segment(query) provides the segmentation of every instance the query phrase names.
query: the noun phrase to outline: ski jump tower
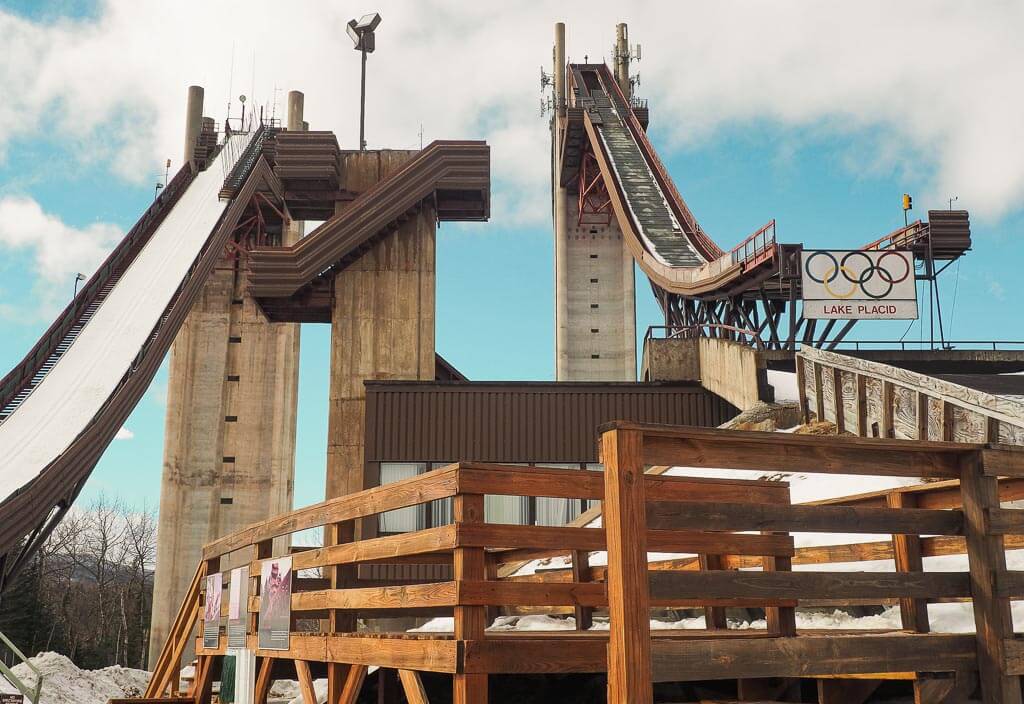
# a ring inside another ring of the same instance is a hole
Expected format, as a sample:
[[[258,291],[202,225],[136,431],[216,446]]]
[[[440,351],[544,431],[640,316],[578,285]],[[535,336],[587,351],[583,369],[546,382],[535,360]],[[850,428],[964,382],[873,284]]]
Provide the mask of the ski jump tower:
[[[623,233],[609,205],[607,191],[598,166],[567,142],[566,135],[568,111],[584,108],[566,90],[565,24],[557,23],[555,30],[553,78],[555,103],[551,121],[553,208],[555,252],[556,336],[556,380],[561,381],[636,381],[636,341],[634,267],[633,259],[623,240]],[[618,24],[616,38],[615,77],[625,95],[630,95],[629,64],[630,58],[626,24]],[[566,166],[579,162],[584,160],[575,171]]]

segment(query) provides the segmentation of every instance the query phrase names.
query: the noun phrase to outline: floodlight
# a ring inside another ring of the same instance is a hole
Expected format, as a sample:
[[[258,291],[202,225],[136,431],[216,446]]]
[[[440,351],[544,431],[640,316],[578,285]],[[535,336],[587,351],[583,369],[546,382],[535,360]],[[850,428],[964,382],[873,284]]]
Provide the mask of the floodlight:
[[[359,146],[360,150],[365,149],[365,95],[366,73],[366,56],[375,50],[375,31],[382,19],[379,13],[370,13],[349,21],[346,26],[346,31],[354,43],[354,49],[361,52],[361,64],[360,119],[360,129]]]

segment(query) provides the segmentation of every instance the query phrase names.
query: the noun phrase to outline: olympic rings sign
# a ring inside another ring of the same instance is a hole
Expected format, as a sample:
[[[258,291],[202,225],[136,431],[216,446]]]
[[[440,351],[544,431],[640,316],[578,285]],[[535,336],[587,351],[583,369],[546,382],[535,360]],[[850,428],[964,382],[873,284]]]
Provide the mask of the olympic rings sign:
[[[917,319],[916,286],[912,253],[892,250],[874,251],[852,250],[847,251],[825,250],[803,250],[801,260],[804,318],[846,319]]]

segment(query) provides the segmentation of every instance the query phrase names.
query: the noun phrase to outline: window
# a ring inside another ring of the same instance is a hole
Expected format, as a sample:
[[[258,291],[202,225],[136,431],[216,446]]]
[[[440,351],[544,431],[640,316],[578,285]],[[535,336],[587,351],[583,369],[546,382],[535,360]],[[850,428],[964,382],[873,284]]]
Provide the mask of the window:
[[[240,376],[238,375],[227,375],[226,380],[229,382],[239,382],[240,380]]]
[[[589,471],[602,472],[603,474],[604,468],[602,463],[587,463],[584,468]],[[588,510],[601,505],[599,500],[587,500],[585,508]]]
[[[233,343],[236,344],[241,343],[242,339],[240,336],[230,336],[229,339],[229,343]]]
[[[220,504],[223,505],[232,505],[233,503],[233,498],[231,497],[221,497],[220,500]]]
[[[595,284],[599,282],[598,279],[599,278],[591,278],[590,281],[590,283],[594,283]]]
[[[228,415],[226,416],[225,417],[225,422],[237,422],[238,418],[237,416],[233,415]]]
[[[599,304],[593,303],[590,306],[591,309],[597,309],[599,308]]]
[[[396,533],[413,531],[421,529],[425,526],[425,505],[418,505],[390,511],[384,513],[379,516],[379,530],[383,533]],[[407,463],[380,463],[380,484],[384,485],[413,477],[426,470],[426,463],[405,462]]]
[[[597,353],[591,355],[592,360],[593,359],[600,359],[600,354],[595,354]]]
[[[595,334],[599,332],[599,329],[597,328],[591,328],[590,332]]]
[[[564,526],[581,514],[581,501],[563,498],[543,497],[536,497],[535,502],[535,524],[541,526]],[[552,463],[538,466],[579,470],[580,464],[562,464]]]

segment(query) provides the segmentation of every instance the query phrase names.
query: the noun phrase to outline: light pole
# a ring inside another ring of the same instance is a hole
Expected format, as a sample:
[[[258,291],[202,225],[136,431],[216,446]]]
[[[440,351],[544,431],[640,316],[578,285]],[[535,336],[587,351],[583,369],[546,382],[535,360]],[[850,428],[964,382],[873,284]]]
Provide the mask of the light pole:
[[[77,296],[77,288],[80,281],[85,281],[87,277],[81,273],[76,273],[74,280],[74,284],[73,299]]]
[[[366,78],[366,64],[367,54],[373,52],[375,48],[375,30],[380,23],[382,19],[379,13],[372,13],[349,21],[346,28],[347,32],[354,43],[354,49],[361,52],[361,82],[360,105],[360,126],[359,147],[360,151],[365,150],[366,145],[365,136],[365,100]]]

